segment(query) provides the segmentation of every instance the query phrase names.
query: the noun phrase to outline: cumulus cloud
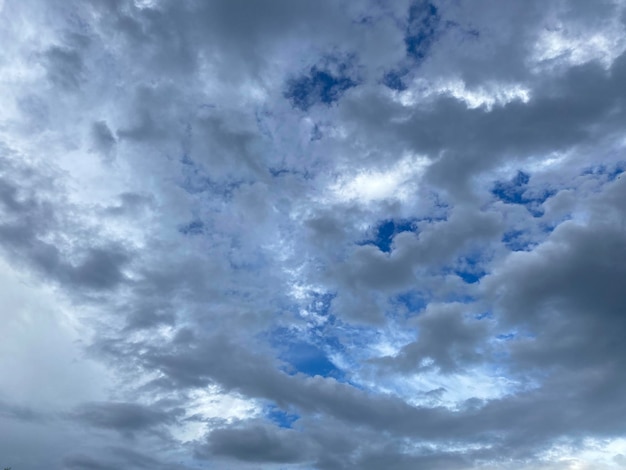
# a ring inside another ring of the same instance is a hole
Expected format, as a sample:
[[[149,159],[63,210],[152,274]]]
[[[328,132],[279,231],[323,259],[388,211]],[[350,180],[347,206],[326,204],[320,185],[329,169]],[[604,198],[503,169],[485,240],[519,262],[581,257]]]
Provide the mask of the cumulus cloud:
[[[0,315],[5,334],[0,346],[0,456],[14,469],[204,468],[393,469],[621,469],[626,451],[624,279],[626,275],[626,156],[622,127],[626,116],[626,5],[621,1],[485,1],[480,4],[435,0],[312,2],[287,0],[187,2],[165,0],[65,1],[0,1],[0,85],[5,92],[0,117]]]

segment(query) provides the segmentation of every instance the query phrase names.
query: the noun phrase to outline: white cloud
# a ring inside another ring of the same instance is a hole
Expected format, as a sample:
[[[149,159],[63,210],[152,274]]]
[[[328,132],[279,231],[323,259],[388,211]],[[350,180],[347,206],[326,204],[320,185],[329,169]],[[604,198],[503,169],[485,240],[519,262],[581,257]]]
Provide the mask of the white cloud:
[[[201,439],[206,433],[214,427],[210,424],[211,420],[221,423],[232,423],[233,421],[257,418],[261,413],[262,409],[261,405],[255,401],[246,399],[235,394],[224,393],[216,387],[210,387],[206,389],[199,389],[191,392],[186,408],[187,416],[194,419],[181,424],[173,429],[173,436],[182,442],[190,442]]]
[[[408,90],[394,93],[394,99],[406,107],[420,106],[441,95],[450,96],[466,104],[468,108],[473,109],[483,107],[487,110],[491,110],[495,106],[502,106],[513,101],[520,101],[526,104],[531,98],[531,90],[521,84],[510,84],[493,82],[484,83],[477,87],[469,87],[462,79],[442,80],[431,82],[425,79],[416,79]]]
[[[0,387],[3,397],[15,400],[17,404],[47,411],[61,412],[83,401],[103,399],[111,387],[116,383],[114,374],[87,356],[83,348],[87,343],[91,332],[80,322],[80,317],[64,296],[38,279],[16,269],[0,259],[0,281],[3,304],[0,315],[3,326],[3,338],[0,344]]]
[[[541,30],[536,42],[533,47],[533,52],[531,59],[532,66],[538,68],[557,65],[565,65],[569,66],[578,65],[594,60],[600,61],[605,67],[609,67],[612,62],[626,50],[626,39],[623,34],[623,25],[619,17],[624,10],[622,3],[615,3],[620,6],[615,11],[613,16],[598,26],[587,29],[584,23],[570,22],[563,23],[558,21]]]
[[[365,204],[386,199],[397,199],[402,201],[412,196],[416,191],[421,177],[428,165],[428,160],[422,157],[406,156],[400,160],[390,168],[385,170],[371,169],[350,170],[343,172],[329,188],[331,193],[338,202],[355,201]]]

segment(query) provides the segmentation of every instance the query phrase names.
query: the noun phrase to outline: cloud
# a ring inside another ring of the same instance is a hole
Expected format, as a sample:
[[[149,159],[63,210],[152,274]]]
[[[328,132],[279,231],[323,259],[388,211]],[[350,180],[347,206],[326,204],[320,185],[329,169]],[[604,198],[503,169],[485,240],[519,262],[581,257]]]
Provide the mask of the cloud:
[[[260,1],[171,2],[167,1],[54,2],[5,0],[0,3],[0,84],[6,95],[0,114],[0,309],[5,335],[0,346],[0,455],[15,469],[200,468],[313,468],[327,470],[371,468],[498,469],[620,468],[626,454],[623,364],[625,234],[624,81],[626,69],[625,4],[618,0],[541,2],[487,1],[483,6],[445,1],[350,2]]]
[[[198,451],[200,455],[209,457],[213,455],[233,457],[240,460],[258,463],[294,463],[302,461],[307,456],[302,448],[305,444],[300,437],[293,431],[274,429],[261,426],[252,426],[244,428],[231,428],[217,429],[211,432],[208,438],[207,449]]]
[[[108,429],[116,430],[125,433],[129,433],[146,429],[173,421],[173,416],[169,413],[165,413],[160,410],[153,410],[149,407],[131,403],[115,402],[105,402],[103,403],[90,403],[82,405],[79,409],[74,412],[73,418],[92,426]]]

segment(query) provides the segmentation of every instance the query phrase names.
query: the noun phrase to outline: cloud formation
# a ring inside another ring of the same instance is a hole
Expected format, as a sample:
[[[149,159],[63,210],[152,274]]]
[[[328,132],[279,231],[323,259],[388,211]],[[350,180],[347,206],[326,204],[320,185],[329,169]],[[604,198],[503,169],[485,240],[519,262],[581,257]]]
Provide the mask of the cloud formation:
[[[0,1],[0,84],[4,94],[0,125],[0,317],[5,335],[0,345],[0,459],[14,470],[59,469],[417,469],[620,469],[626,462],[625,292],[626,264],[626,164],[623,124],[626,120],[626,5],[622,0],[496,1],[328,1],[8,0]]]

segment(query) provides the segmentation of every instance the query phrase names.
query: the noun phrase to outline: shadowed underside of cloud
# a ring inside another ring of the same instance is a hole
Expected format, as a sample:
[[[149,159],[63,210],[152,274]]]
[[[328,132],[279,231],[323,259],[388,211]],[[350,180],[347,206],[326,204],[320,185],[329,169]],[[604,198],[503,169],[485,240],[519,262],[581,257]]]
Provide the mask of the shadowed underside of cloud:
[[[0,5],[0,85],[7,95],[0,112],[0,315],[4,333],[0,357],[0,464],[16,469],[321,469],[562,470],[623,468],[626,452],[625,358],[626,196],[624,125],[626,121],[626,5],[623,1],[491,2],[479,5],[442,1],[355,2],[270,0],[193,2],[121,0],[102,2],[4,0]]]

